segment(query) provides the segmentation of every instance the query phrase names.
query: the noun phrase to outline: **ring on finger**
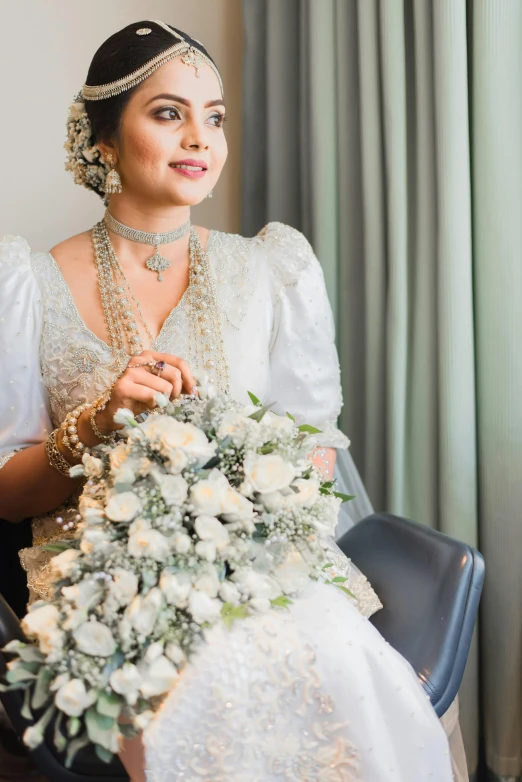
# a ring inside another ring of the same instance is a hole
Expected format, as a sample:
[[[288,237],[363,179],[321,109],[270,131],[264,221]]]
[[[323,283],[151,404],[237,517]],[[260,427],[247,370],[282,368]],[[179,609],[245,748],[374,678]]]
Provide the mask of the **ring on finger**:
[[[160,377],[161,376],[161,372],[165,369],[166,363],[165,361],[156,361],[158,362],[154,362],[153,366],[156,371],[158,377]]]

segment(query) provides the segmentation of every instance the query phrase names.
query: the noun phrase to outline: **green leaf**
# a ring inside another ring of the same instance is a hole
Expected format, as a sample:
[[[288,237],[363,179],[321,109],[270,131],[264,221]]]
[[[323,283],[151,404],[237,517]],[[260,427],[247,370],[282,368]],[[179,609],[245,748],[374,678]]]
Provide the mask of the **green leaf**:
[[[95,752],[99,759],[103,762],[109,764],[113,757],[113,753],[106,749],[102,746],[96,743],[95,748]]]
[[[50,669],[42,666],[38,675],[32,698],[31,706],[33,710],[37,710],[41,708],[46,704],[50,697],[50,693],[49,688],[54,676]]]
[[[334,491],[333,494],[334,496],[339,498],[344,502],[349,501],[354,499],[356,495],[348,495],[340,492]]]
[[[73,738],[78,735],[81,727],[81,720],[77,717],[70,717],[67,722],[67,732],[69,737]]]
[[[62,732],[62,728],[64,717],[64,713],[58,710],[58,715],[54,725],[53,741],[56,748],[60,753],[65,751],[67,745],[67,741],[65,737]]]
[[[331,481],[327,481],[322,483],[321,486],[321,488],[325,489],[329,489],[334,485],[334,481],[332,479]]]
[[[5,692],[18,691],[22,690],[29,689],[33,683],[31,680],[29,681],[21,682],[13,684],[6,685],[0,683],[0,692]]]
[[[261,406],[262,405],[261,401],[251,392],[249,391],[247,392],[253,404],[257,406]]]
[[[263,455],[272,453],[275,449],[274,446],[270,445],[265,445],[258,449],[258,453]]]
[[[39,547],[41,550],[53,553],[60,553],[70,548],[70,544],[66,542],[60,543],[59,541],[54,543],[44,544]]]
[[[281,595],[276,598],[271,600],[270,602],[273,607],[278,608],[285,609],[289,609],[289,607],[292,603],[291,599],[284,595]]]
[[[287,417],[295,423],[295,419],[293,415],[291,415],[287,410],[286,415]]]
[[[124,738],[130,739],[134,738],[139,735],[139,731],[130,723],[120,723],[119,726],[120,733],[124,736]]]
[[[21,665],[8,671],[5,678],[8,683],[13,684],[25,681],[35,680],[36,678],[35,674],[26,668],[23,662]]]
[[[31,695],[31,691],[28,687],[24,693],[23,705],[20,711],[21,716],[28,721],[32,721],[33,717],[32,712],[30,708]]]
[[[310,425],[306,424],[303,424],[298,427],[299,432],[304,432],[308,433],[313,434],[321,433],[322,431]]]
[[[250,611],[247,604],[242,604],[238,606],[235,606],[231,603],[225,603],[222,608],[221,612],[226,628],[230,630],[234,623],[238,619],[243,619],[250,615]]]
[[[115,719],[119,718],[122,706],[122,699],[114,693],[108,693],[105,691],[101,691],[96,704],[96,709],[99,714]]]
[[[264,416],[270,409],[274,403],[270,403],[263,406],[257,411],[252,414],[248,417],[258,422],[260,422]]]
[[[26,645],[18,650],[18,654],[23,661],[27,663],[37,663],[42,664],[46,658],[44,656],[36,646],[29,644],[31,645]]]
[[[347,579],[346,577],[336,576],[330,581],[333,583],[343,583],[347,581]]]
[[[66,756],[65,765],[66,768],[70,768],[76,756],[80,750],[89,745],[90,742],[87,734],[83,734],[69,743]]]
[[[355,599],[357,599],[353,593],[350,590],[343,586],[339,584],[335,584],[335,587],[340,590],[342,591],[351,597]]]
[[[327,568],[333,567],[334,563],[330,562],[328,562],[322,566],[322,569],[323,571],[329,569]]]

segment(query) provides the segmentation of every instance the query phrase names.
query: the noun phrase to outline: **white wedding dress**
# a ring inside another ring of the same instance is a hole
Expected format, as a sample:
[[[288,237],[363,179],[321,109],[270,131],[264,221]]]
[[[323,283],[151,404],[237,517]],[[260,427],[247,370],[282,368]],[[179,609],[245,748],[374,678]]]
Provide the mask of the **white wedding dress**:
[[[235,623],[231,631],[215,626],[144,734],[148,782],[276,782],[304,780],[312,782],[449,782],[453,779],[447,737],[410,665],[384,641],[367,617],[381,606],[369,583],[333,545],[332,561],[357,597],[357,603],[331,585],[313,582],[286,612],[272,612]],[[321,268],[304,236],[288,226],[272,222],[252,240],[212,230],[207,248],[214,273],[223,323],[223,341],[229,365],[231,394],[248,402],[247,391],[304,421],[321,429],[316,445],[338,448],[338,467],[346,492],[358,494],[347,513],[360,519],[371,507],[347,450],[348,440],[335,426],[342,402],[332,317]],[[20,449],[40,442],[77,404],[95,399],[115,380],[121,358],[84,325],[57,264],[49,253],[33,253],[23,238],[7,236],[0,243],[0,468]],[[184,296],[166,320],[153,348],[187,357],[188,313]],[[47,555],[29,548],[23,558],[34,593],[46,595],[41,575]],[[35,544],[62,534],[52,514],[32,521]]]

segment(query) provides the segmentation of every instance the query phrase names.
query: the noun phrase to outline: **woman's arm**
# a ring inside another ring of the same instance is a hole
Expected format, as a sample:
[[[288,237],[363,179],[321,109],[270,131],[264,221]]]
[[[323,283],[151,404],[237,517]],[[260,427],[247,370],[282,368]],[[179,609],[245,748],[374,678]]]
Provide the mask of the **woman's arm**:
[[[336,454],[336,449],[327,447],[320,447],[314,452],[313,461],[314,465],[318,468],[324,479],[333,480],[337,453]]]

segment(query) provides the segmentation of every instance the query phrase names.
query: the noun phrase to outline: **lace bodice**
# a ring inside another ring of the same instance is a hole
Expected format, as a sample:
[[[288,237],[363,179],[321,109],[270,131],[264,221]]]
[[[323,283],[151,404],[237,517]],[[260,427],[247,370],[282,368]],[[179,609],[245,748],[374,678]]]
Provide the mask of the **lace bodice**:
[[[212,230],[207,249],[216,282],[217,295],[223,318],[223,340],[230,368],[230,392],[248,402],[248,390],[264,401],[276,401],[280,411],[289,410],[299,423],[307,421],[323,431],[316,443],[340,448],[349,442],[335,426],[342,402],[339,371],[331,311],[327,298],[322,270],[306,239],[295,229],[273,222],[252,239]],[[1,389],[0,426],[0,461],[19,449],[43,440],[50,429],[59,425],[67,413],[79,404],[99,397],[114,381],[129,357],[112,349],[84,324],[60,269],[50,253],[32,253],[25,239],[6,235],[0,242],[0,350],[2,377],[8,379]],[[187,335],[191,327],[184,296],[166,320],[152,347],[160,351],[187,357]]]

